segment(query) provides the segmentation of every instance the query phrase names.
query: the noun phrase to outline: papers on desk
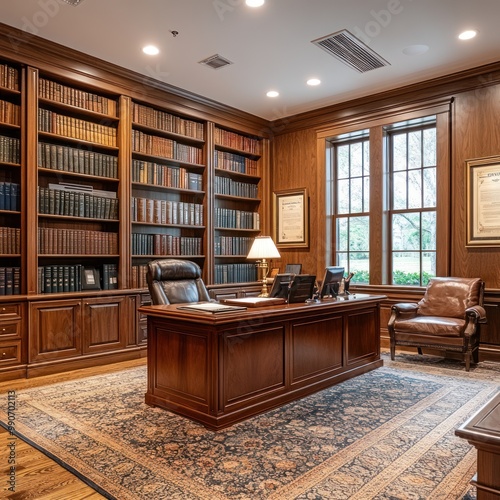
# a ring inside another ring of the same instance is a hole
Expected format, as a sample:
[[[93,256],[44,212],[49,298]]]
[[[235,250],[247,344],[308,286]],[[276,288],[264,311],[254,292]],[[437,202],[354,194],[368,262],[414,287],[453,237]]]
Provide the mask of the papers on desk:
[[[246,298],[223,299],[222,301],[224,304],[237,305],[249,307],[261,307],[278,305],[287,303],[284,298],[270,297],[244,297]]]
[[[204,312],[216,314],[236,312],[246,310],[246,307],[240,306],[231,305],[227,305],[216,302],[203,302],[199,303],[195,303],[188,305],[184,306],[180,306],[176,309],[181,310],[185,310],[195,312]]]

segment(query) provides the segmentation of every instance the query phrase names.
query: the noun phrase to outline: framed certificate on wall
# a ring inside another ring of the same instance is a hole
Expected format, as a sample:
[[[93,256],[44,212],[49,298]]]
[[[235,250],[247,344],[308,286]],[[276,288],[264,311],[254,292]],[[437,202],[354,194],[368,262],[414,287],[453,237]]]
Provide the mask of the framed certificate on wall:
[[[466,245],[470,247],[483,246],[500,246],[500,156],[490,157],[466,161],[467,193],[467,226],[466,230],[467,238]]]
[[[292,190],[276,191],[273,194],[274,241],[278,248],[295,247],[300,248],[309,246],[309,227],[308,194],[306,188],[301,188]]]

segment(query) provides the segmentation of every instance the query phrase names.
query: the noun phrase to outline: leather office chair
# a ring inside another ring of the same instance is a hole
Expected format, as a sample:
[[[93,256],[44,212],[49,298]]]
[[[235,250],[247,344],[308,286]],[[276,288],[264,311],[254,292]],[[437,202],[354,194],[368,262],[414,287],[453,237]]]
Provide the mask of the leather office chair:
[[[157,305],[206,301],[210,301],[209,295],[201,276],[201,270],[198,264],[190,261],[177,259],[159,259],[148,262],[146,278],[153,305]]]
[[[478,363],[478,352],[480,337],[480,325],[487,322],[483,305],[484,282],[477,278],[464,278],[442,277],[430,279],[424,297],[417,303],[399,303],[392,306],[392,313],[388,323],[388,328],[390,336],[390,345],[391,359],[394,360],[396,345],[418,347],[418,353],[422,355],[422,348],[429,348],[462,353],[465,357],[466,371],[470,369],[471,356],[474,363]]]

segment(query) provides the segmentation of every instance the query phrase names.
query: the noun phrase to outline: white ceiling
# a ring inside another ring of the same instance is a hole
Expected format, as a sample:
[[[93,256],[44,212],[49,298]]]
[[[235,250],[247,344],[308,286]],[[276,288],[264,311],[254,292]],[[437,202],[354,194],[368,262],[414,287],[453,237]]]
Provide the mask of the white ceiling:
[[[84,0],[76,7],[68,5],[61,0],[2,0],[0,22],[35,33],[39,36],[238,109],[269,120],[274,120],[313,109],[500,60],[500,0],[267,0],[264,6],[258,9],[247,7],[244,0]],[[362,74],[355,71],[310,42],[343,29],[349,30],[391,64]],[[217,53],[234,63],[217,70],[198,64],[204,59]],[[457,35],[466,28],[474,28],[480,31],[475,39],[464,42],[457,39]],[[428,45],[429,51],[419,55],[405,55],[402,50],[413,45]],[[155,44],[162,50],[158,56],[145,56],[140,49],[147,44]],[[321,86],[310,87],[304,82],[312,76],[322,79]],[[279,90],[280,96],[273,99],[266,97],[266,91]]]

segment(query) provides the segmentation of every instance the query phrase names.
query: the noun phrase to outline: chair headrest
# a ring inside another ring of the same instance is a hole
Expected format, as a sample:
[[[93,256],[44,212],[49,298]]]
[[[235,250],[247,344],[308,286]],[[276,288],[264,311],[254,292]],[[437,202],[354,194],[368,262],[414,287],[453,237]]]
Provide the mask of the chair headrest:
[[[201,268],[195,262],[177,259],[157,259],[148,263],[148,273],[153,281],[165,281],[193,279],[201,278]]]

